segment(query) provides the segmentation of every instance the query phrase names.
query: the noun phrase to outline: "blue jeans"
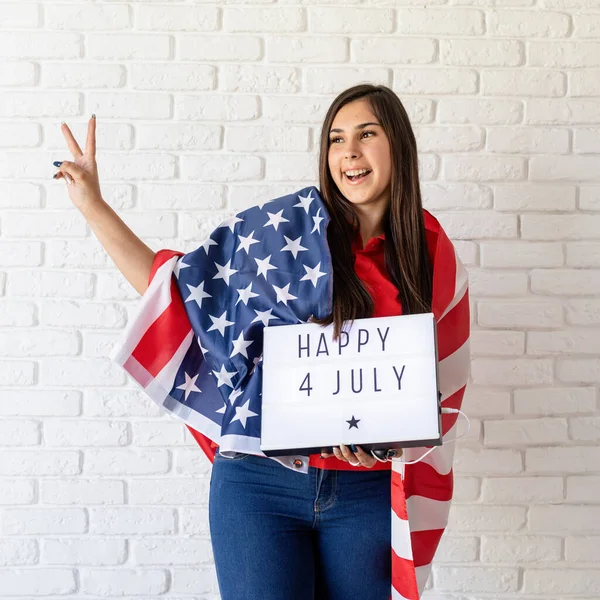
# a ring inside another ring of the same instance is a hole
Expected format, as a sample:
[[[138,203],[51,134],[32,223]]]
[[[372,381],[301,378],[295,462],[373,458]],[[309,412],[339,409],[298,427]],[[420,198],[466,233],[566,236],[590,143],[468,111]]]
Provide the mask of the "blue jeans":
[[[390,471],[361,472],[325,470],[310,467],[308,475],[293,471],[270,459],[248,455],[228,460],[217,453],[211,475],[209,506],[210,529],[221,600],[389,600],[391,588],[391,526]]]

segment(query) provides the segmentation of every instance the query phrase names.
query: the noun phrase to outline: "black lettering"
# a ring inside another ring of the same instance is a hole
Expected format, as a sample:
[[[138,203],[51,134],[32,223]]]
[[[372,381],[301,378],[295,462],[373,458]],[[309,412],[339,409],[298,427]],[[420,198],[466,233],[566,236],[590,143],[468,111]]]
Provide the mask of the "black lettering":
[[[318,347],[316,352],[316,356],[318,356],[321,354],[329,355],[326,339],[325,334],[321,332]],[[322,345],[324,348],[324,350],[321,349]]]
[[[340,372],[341,371],[337,370],[337,387],[336,391],[331,395],[336,395],[339,393],[340,389]]]
[[[379,327],[377,327],[377,330],[382,343],[382,350],[384,353],[385,349],[385,341],[389,332],[389,325],[386,329],[385,334],[386,335],[382,337],[381,334]]]
[[[380,392],[381,390],[381,389],[377,387],[377,367],[374,367],[373,371],[374,373],[374,391],[376,392]]]
[[[310,373],[307,373],[299,388],[300,391],[306,391],[309,397],[312,389],[312,387],[310,384]]]
[[[401,380],[405,369],[405,365],[403,365],[400,375],[399,376],[395,366],[393,366],[394,371],[398,382],[398,389],[401,390]]]
[[[306,352],[307,359],[310,355],[310,353],[309,334],[306,334],[306,346],[302,346],[301,334],[299,334],[298,337],[298,358],[302,358],[302,351],[305,350]]]
[[[341,331],[338,340],[338,354],[342,354],[341,353],[342,348],[348,345],[349,341],[349,336],[347,332],[345,331]],[[345,336],[345,342],[343,345],[342,342],[342,336]]]
[[[365,329],[359,329],[358,332],[358,352],[360,352],[361,346],[367,344],[369,339],[369,331]],[[361,341],[363,331],[366,335],[366,338],[364,342]]]
[[[362,368],[359,369],[360,377],[360,385],[359,390],[355,389],[354,376],[354,369],[351,370],[351,384],[352,390],[354,393],[358,393],[362,391],[363,380],[362,373]]]

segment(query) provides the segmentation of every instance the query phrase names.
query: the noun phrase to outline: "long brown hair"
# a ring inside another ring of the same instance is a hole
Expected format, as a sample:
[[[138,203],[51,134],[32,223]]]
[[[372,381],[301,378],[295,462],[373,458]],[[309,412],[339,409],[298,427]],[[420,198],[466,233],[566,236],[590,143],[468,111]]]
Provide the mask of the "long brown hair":
[[[337,112],[346,104],[364,98],[381,125],[389,141],[392,165],[389,208],[384,218],[385,247],[384,254],[387,273],[398,290],[397,300],[402,304],[402,314],[430,312],[432,295],[432,266],[428,254],[419,181],[416,140],[406,111],[397,95],[387,87],[368,84],[361,84],[350,88],[338,95],[329,108],[322,127],[320,142],[319,171],[320,192],[331,219],[327,229],[328,243],[331,251],[333,272],[333,300],[332,313],[323,319],[312,319],[322,325],[334,324],[334,338],[338,337],[345,321],[372,316],[374,309],[373,299],[354,270],[351,246],[358,220],[351,203],[345,198],[333,180],[328,165],[330,130]]]

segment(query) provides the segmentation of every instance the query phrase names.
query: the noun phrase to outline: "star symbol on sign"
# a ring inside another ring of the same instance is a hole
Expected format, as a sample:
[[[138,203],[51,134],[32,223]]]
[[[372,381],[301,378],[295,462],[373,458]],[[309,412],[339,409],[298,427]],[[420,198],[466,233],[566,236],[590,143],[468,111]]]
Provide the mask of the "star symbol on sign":
[[[262,274],[266,281],[268,271],[272,269],[277,269],[276,266],[270,264],[271,254],[264,259],[255,258],[257,265],[257,277]]]
[[[246,251],[247,255],[249,252],[250,246],[255,243],[259,243],[260,240],[257,240],[253,238],[254,231],[248,236],[237,235],[240,243],[236,251],[237,252],[242,249]]]
[[[242,354],[246,359],[248,358],[247,349],[253,342],[253,340],[248,341],[243,339],[243,330],[235,341],[233,341],[233,349],[232,353],[229,358],[231,358],[238,354]]]
[[[240,294],[236,302],[236,306],[240,300],[247,306],[248,300],[251,298],[260,296],[258,294],[251,291],[252,283],[252,282],[245,288],[235,290]]]
[[[234,324],[234,322],[228,321],[226,318],[226,312],[225,310],[219,318],[209,315],[210,319],[213,321],[213,325],[211,325],[207,331],[216,330],[220,332],[223,337],[225,328]]]
[[[185,299],[186,304],[188,302],[195,301],[198,305],[201,309],[203,299],[212,297],[211,295],[204,291],[204,280],[197,286],[193,286],[189,284],[186,284],[191,294]]]
[[[196,381],[199,375],[197,373],[192,379],[185,371],[185,382],[176,388],[177,389],[185,390],[184,396],[186,401],[191,393],[194,392],[201,393],[201,391],[195,384]]]
[[[271,315],[273,309],[269,309],[265,311],[261,311],[254,309],[257,316],[250,322],[252,323],[258,321],[262,322],[264,326],[269,326],[269,320],[274,319],[278,319],[280,318]]]
[[[294,207],[304,208],[304,209],[307,215],[309,212],[309,207],[311,203],[311,202],[315,199],[310,196],[311,192],[309,192],[309,195],[305,197],[298,195],[299,203],[294,205]]]
[[[281,222],[288,222],[290,221],[282,216],[283,209],[276,213],[271,213],[267,211],[267,215],[269,215],[269,218],[267,222],[263,227],[268,227],[266,226],[272,225],[277,232],[278,227]]]
[[[299,236],[296,240],[292,240],[284,235],[284,239],[286,240],[286,244],[281,251],[290,251],[295,259],[300,251],[307,251],[307,248],[300,245],[300,243],[302,236]]]
[[[183,262],[183,257],[179,260],[178,260],[174,268],[174,272],[177,279],[179,279],[180,271],[182,270],[190,267],[191,266]]]
[[[232,418],[231,422],[238,420],[241,422],[243,428],[246,428],[247,419],[254,416],[258,416],[258,414],[251,411],[248,408],[250,400],[248,400],[244,405],[240,407],[236,407],[236,416]]]
[[[323,219],[324,221],[324,217],[320,217],[319,215],[321,211],[321,208],[319,208],[316,215],[312,217],[314,224],[313,228],[310,233],[314,233],[316,230],[318,234],[319,232],[320,234],[320,224]]]
[[[297,297],[289,293],[289,288],[290,284],[288,283],[285,287],[281,288],[274,285],[273,286],[277,296],[277,302],[283,302],[287,307],[287,301],[297,299]]]
[[[234,227],[237,222],[243,222],[243,219],[240,218],[235,215],[231,217],[230,217],[222,222],[221,224],[217,226],[217,228],[224,227],[229,227],[232,233],[234,232]]]
[[[202,247],[208,256],[209,248],[209,247],[214,245],[218,245],[217,242],[213,240],[209,237],[200,245]]]
[[[238,271],[230,267],[231,259],[224,265],[220,265],[216,262],[214,263],[218,271],[218,273],[212,279],[217,279],[221,278],[225,281],[226,285],[229,285],[229,279],[231,275],[238,272]]]
[[[302,265],[306,271],[306,274],[299,280],[301,281],[306,280],[310,280],[316,289],[318,279],[322,276],[326,275],[326,273],[320,271],[320,267],[321,263],[320,262],[313,268],[311,268],[306,265]]]
[[[217,378],[217,387],[221,387],[222,385],[226,385],[232,388],[234,387],[231,381],[232,377],[238,373],[236,371],[232,372],[226,372],[224,365],[222,365],[220,371],[211,371]]]
[[[349,423],[349,429],[353,428],[353,427],[358,429],[358,424],[360,421],[360,419],[355,419],[354,414],[351,419],[352,420],[348,420],[345,422]]]

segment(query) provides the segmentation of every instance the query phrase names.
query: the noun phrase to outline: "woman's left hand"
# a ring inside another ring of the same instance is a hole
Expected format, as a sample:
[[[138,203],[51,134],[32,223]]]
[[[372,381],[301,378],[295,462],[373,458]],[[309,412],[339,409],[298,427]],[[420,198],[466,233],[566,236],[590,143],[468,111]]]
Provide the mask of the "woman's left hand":
[[[333,454],[324,452],[320,453],[323,458],[328,458],[334,456],[340,460],[347,462],[353,466],[371,468],[378,462],[371,454],[364,451],[360,446],[356,446],[357,452],[353,452],[348,446],[342,444],[338,447],[333,447]]]

